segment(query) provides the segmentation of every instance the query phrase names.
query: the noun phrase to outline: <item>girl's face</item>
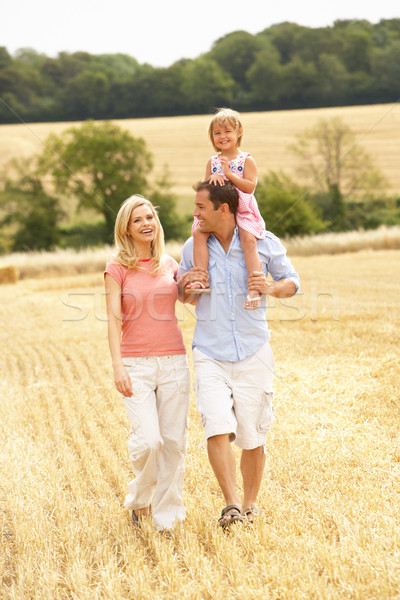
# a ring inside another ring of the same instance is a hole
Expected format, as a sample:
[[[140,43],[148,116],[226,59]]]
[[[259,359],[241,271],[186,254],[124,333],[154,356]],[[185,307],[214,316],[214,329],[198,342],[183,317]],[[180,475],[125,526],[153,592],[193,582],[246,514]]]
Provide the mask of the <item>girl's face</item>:
[[[129,225],[128,232],[134,243],[145,244],[150,244],[155,240],[157,228],[157,224],[152,211],[147,205],[141,205],[134,209],[132,212]]]
[[[212,134],[215,147],[220,151],[224,152],[225,151],[236,149],[238,145],[239,132],[236,131],[235,127],[227,121],[226,122],[214,125]]]

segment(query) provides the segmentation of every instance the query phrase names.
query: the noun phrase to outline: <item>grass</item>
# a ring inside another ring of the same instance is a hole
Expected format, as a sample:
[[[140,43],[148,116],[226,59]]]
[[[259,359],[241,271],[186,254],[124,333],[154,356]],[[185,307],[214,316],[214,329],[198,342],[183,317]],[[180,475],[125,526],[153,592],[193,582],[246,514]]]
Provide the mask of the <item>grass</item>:
[[[399,552],[400,462],[398,359],[400,280],[398,276],[399,250],[363,250],[356,253],[293,258],[302,280],[302,292],[292,300],[269,300],[268,317],[276,362],[275,395],[275,422],[267,441],[267,465],[259,499],[267,517],[253,528],[237,528],[227,537],[215,527],[223,502],[202,445],[203,435],[192,395],[185,489],[186,525],[169,540],[157,535],[149,523],[140,533],[134,529],[122,505],[131,473],[126,444],[129,426],[122,401],[114,388],[107,344],[102,275],[98,273],[25,280],[1,287],[0,420],[1,491],[0,496],[0,597],[9,600],[168,599],[174,597],[191,600],[262,599],[285,600],[398,599],[400,592]],[[191,310],[178,306],[176,311],[189,350],[194,324]]]
[[[393,193],[400,194],[400,147],[398,142],[400,134],[400,104],[379,105],[263,112],[243,114],[244,136],[243,149],[250,152],[256,160],[260,178],[270,170],[284,170],[296,180],[297,159],[286,147],[295,140],[295,134],[311,127],[320,119],[338,116],[354,131],[357,142],[369,153],[377,167],[381,169],[391,185]],[[122,120],[116,122],[135,136],[143,137],[154,158],[154,178],[162,174],[165,164],[169,169],[174,191],[178,198],[178,209],[185,213],[190,212],[193,204],[192,185],[204,177],[206,162],[213,150],[207,136],[210,115]],[[42,151],[45,139],[52,132],[59,134],[65,129],[79,123],[37,123],[39,124],[0,125],[0,167],[13,157],[29,156]]]

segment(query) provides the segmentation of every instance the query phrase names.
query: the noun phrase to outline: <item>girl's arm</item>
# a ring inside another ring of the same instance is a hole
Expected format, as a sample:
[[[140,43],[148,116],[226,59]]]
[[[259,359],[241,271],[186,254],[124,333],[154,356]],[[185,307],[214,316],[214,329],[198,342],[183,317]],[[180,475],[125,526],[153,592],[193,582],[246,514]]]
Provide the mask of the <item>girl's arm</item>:
[[[210,158],[207,163],[206,168],[205,181],[209,181],[209,183],[211,183],[218,184],[222,186],[225,184],[226,178],[220,174],[212,173],[211,168],[211,158]]]
[[[243,176],[245,177],[241,178],[234,174],[229,171],[228,162],[226,158],[221,156],[220,158],[223,171],[225,176],[241,191],[245,193],[249,194],[253,193],[256,187],[257,183],[257,169],[256,164],[254,160],[251,156],[247,156],[245,161],[244,168]]]
[[[108,321],[108,340],[114,374],[114,379],[118,392],[129,398],[132,394],[132,382],[126,368],[122,362],[120,346],[121,342],[121,325],[122,321],[121,306],[121,287],[113,277],[106,273],[105,278],[105,283],[106,301]]]

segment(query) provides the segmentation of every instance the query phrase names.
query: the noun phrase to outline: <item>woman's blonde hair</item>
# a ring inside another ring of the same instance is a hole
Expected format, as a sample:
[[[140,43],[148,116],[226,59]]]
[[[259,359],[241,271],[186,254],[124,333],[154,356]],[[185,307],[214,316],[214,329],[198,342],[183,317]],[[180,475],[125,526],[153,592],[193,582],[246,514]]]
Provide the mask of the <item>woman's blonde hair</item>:
[[[152,266],[152,273],[155,274],[159,272],[161,265],[161,260],[164,250],[164,234],[156,209],[147,199],[140,195],[133,195],[123,202],[117,214],[114,231],[114,235],[117,252],[114,258],[122,265],[129,269],[139,269],[139,259],[132,239],[129,234],[129,229],[132,213],[135,209],[141,206],[145,206],[149,208],[155,220],[156,225],[155,238],[151,244]]]
[[[208,131],[208,134],[212,144],[216,151],[218,151],[214,143],[213,135],[214,127],[220,125],[224,125],[228,123],[234,128],[238,137],[237,142],[237,146],[240,147],[242,142],[243,134],[243,127],[241,122],[239,113],[238,112],[228,108],[219,108],[210,123]]]

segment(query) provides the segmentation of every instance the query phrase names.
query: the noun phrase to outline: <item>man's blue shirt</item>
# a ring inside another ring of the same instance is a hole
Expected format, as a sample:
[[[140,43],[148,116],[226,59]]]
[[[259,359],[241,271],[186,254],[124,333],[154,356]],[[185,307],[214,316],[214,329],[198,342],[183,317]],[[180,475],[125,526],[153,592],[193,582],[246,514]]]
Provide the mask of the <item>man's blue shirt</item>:
[[[211,294],[200,295],[196,305],[196,314],[197,318],[192,347],[196,347],[210,358],[232,362],[243,359],[253,354],[269,340],[270,334],[265,316],[266,310],[266,298],[264,294],[258,310],[247,310],[242,307],[247,294],[247,283],[248,275],[237,227],[236,228],[227,254],[215,236],[211,234],[208,239],[209,259],[208,271],[211,290]],[[298,276],[286,254],[285,248],[274,234],[267,232],[266,238],[257,241],[258,252],[262,263],[262,270],[266,276],[269,272],[275,282],[284,278],[292,280],[298,291],[300,283]],[[193,238],[189,238],[183,247],[179,273],[182,274],[194,267],[193,258]]]

